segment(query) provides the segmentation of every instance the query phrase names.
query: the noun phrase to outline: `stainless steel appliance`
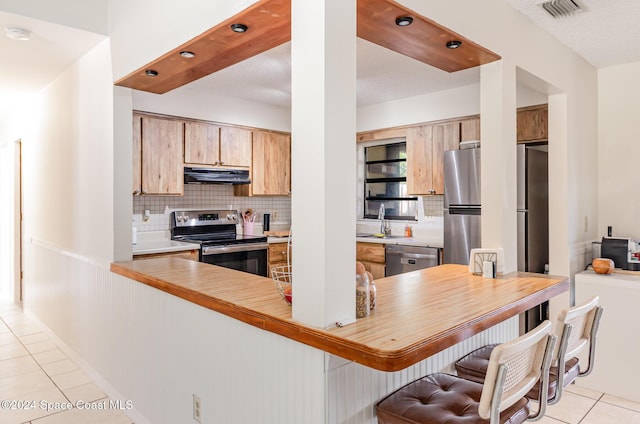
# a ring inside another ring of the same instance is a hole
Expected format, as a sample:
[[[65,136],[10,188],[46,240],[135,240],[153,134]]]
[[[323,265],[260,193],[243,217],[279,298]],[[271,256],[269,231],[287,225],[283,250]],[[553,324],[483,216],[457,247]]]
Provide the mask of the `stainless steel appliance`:
[[[387,245],[385,251],[386,267],[385,276],[389,276],[426,268],[435,266],[439,264],[439,253],[437,248],[415,246],[393,245]]]
[[[249,171],[245,169],[232,169],[210,168],[206,168],[184,167],[184,180],[185,184],[228,184],[233,185],[250,184]]]
[[[444,256],[443,263],[448,264],[460,264],[467,265],[469,261],[469,254],[471,249],[481,247],[481,199],[480,176],[480,148],[444,151]]]
[[[267,254],[268,248],[267,237],[261,236],[253,236],[237,234],[236,229],[239,219],[237,211],[233,210],[202,210],[200,211],[176,211],[171,213],[171,236],[173,240],[193,242],[200,244],[199,260],[202,262],[246,272],[263,276],[267,276],[268,271]]]
[[[546,151],[546,146],[539,146],[517,145],[517,249],[518,271],[544,273],[549,262],[548,185],[548,155]],[[529,331],[548,318],[548,301],[521,314],[520,319],[521,332]]]
[[[549,261],[548,255],[549,249],[548,219],[549,215],[548,206],[548,154],[534,146],[518,145],[517,151],[517,242],[518,270],[541,273],[545,272],[545,266]]]
[[[634,252],[637,248],[636,243],[629,238],[623,238],[603,237],[601,243],[601,248],[600,257],[613,260],[615,267],[625,270],[640,271],[640,263],[635,256],[630,256],[630,252]]]

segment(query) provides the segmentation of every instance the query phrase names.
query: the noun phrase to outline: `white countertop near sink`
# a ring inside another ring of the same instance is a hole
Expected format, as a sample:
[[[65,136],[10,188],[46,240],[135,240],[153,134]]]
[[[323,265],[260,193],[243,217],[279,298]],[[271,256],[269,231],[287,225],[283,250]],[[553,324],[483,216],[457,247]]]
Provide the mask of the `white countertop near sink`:
[[[149,231],[147,232],[139,232],[137,235],[137,243],[132,246],[132,252],[134,256],[139,255],[161,253],[176,252],[201,249],[198,243],[190,243],[171,240],[168,231]]]
[[[366,242],[371,243],[390,244],[403,245],[424,247],[443,248],[443,242],[439,240],[435,240],[431,239],[416,237],[399,237],[389,238],[365,237],[356,237],[356,242]]]

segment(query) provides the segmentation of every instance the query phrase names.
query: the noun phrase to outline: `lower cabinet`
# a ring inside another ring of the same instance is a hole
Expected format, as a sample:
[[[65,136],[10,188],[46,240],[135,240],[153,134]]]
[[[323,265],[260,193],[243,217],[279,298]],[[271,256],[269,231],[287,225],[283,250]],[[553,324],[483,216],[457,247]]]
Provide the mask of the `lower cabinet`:
[[[199,250],[187,250],[189,251],[169,252],[157,253],[149,254],[135,255],[132,260],[150,259],[154,258],[167,257],[177,257],[197,261],[199,261]]]
[[[277,243],[270,243],[268,246],[268,260],[269,276],[271,273],[271,269],[276,266],[280,266],[287,265],[287,254],[288,244],[289,243],[285,242]],[[291,261],[291,250],[289,253],[289,261]]]
[[[372,273],[374,280],[385,277],[385,245],[382,243],[378,243],[356,242],[356,260],[362,263],[367,271]]]

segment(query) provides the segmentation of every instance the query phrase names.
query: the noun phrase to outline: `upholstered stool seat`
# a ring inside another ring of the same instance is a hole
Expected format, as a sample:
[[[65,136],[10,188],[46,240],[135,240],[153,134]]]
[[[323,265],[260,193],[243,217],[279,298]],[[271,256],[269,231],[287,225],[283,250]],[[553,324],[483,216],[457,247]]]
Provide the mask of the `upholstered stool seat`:
[[[555,329],[559,342],[554,353],[549,375],[548,398],[549,404],[554,404],[558,402],[562,395],[563,388],[570,384],[578,377],[587,375],[592,371],[595,358],[596,337],[603,308],[598,304],[600,299],[596,296],[584,304],[567,309],[560,313]],[[497,344],[482,347],[470,353],[456,362],[455,366],[458,376],[479,383],[483,383],[487,372],[490,357]],[[529,399],[538,399],[540,392],[540,381],[526,394]],[[588,349],[587,367],[581,367],[577,356],[586,349]],[[558,370],[564,368],[564,373],[559,373]]]
[[[411,383],[401,388],[380,401],[376,407],[378,423],[383,424],[447,423],[486,424],[487,420],[481,418],[478,414],[478,407],[483,386],[475,382],[466,380],[447,374],[432,374]],[[529,407],[527,398],[522,398],[502,413],[500,423],[515,424],[523,423],[529,415]]]
[[[519,424],[525,421],[539,419],[545,414],[547,396],[541,396],[539,409],[533,414],[529,408],[529,399],[523,396],[535,385],[538,380],[542,380],[543,393],[546,393],[551,356],[557,337],[551,333],[551,323],[546,321],[535,329],[514,340],[495,347],[491,354],[484,385],[454,375],[439,373],[429,375],[404,386],[382,399],[376,406],[378,424]]]
[[[478,383],[483,384],[489,362],[490,354],[497,344],[491,344],[480,348],[466,355],[455,363],[456,372],[458,376]],[[565,370],[564,385],[566,386],[575,380],[579,374],[579,359],[574,357],[565,362]],[[554,398],[557,390],[558,379],[557,366],[550,367],[548,397],[550,399]],[[540,387],[539,382],[525,395],[530,399],[538,399]]]

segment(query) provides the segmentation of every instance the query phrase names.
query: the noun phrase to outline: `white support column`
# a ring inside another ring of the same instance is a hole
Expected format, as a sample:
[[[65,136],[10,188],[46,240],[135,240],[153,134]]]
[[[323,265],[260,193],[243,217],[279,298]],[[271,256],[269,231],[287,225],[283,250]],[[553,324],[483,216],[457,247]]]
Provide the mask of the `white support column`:
[[[324,327],[342,319],[355,317],[355,268],[356,174],[355,115],[356,109],[356,0],[292,0],[292,232],[295,249],[293,257],[293,318],[308,325]]]
[[[482,246],[487,248],[503,247],[505,256],[505,273],[517,270],[517,266],[516,173],[516,66],[504,60],[481,66],[481,136],[482,156],[481,160],[482,220]]]
[[[548,109],[549,123],[549,228],[549,268],[551,274],[569,276],[571,275],[571,256],[569,252],[569,230],[570,226],[569,217],[570,193],[568,183],[569,179],[567,125],[568,120],[567,97],[565,93],[549,95]],[[550,300],[550,317],[556,317],[561,310],[570,306],[573,289]]]

